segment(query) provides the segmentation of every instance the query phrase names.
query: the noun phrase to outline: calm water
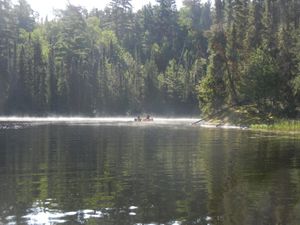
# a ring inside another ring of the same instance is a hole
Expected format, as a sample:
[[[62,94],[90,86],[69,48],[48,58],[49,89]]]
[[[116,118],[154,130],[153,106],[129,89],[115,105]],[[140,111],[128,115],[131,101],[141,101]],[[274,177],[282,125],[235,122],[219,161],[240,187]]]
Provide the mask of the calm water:
[[[128,224],[200,225],[209,224],[240,225],[251,224],[255,225],[264,224],[300,224],[300,140],[286,135],[272,135],[244,130],[202,128],[190,125],[190,121],[181,121],[163,120],[153,123],[135,123],[120,119],[120,121],[64,121],[56,122],[46,121],[0,122],[0,224],[93,224],[97,225]]]

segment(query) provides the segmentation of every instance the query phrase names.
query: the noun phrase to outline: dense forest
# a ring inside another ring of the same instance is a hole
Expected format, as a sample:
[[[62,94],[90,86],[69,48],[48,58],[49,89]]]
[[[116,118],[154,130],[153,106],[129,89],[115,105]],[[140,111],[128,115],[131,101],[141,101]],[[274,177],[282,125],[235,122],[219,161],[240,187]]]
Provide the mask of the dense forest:
[[[219,0],[203,2],[199,0],[183,0],[183,8],[177,9],[175,0],[156,0],[156,5],[149,4],[134,12],[130,0],[111,0],[110,4],[103,10],[94,9],[89,11],[79,6],[68,4],[64,10],[57,10],[54,20],[40,17],[25,0],[20,0],[15,5],[9,0],[0,0],[0,113],[11,115],[48,115],[52,114],[85,115],[129,114],[147,112],[162,114],[192,114],[196,113],[211,114],[232,105],[252,105],[260,112],[270,113],[285,117],[296,117],[300,101],[300,0]]]

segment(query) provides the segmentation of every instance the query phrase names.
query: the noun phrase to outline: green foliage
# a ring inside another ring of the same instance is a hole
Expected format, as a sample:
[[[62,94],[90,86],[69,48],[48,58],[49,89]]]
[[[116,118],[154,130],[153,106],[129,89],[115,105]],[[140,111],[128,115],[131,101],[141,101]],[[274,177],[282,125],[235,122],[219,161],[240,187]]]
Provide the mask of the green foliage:
[[[245,73],[243,77],[242,91],[245,95],[246,100],[257,104],[259,109],[264,110],[269,110],[276,106],[276,104],[280,97],[279,93],[281,82],[279,74],[279,69],[274,58],[265,51],[261,49],[258,49],[250,56],[248,64],[245,69]]]
[[[16,4],[14,8],[14,12],[16,17],[17,28],[26,30],[28,32],[32,32],[34,29],[35,25],[35,21],[34,12],[31,7],[26,0],[19,0],[18,3],[19,4]]]
[[[297,32],[296,31],[297,37],[295,47],[296,48],[293,48],[295,51],[297,61],[296,61],[297,63],[295,71],[295,75],[292,81],[292,87],[293,93],[296,99],[296,101],[299,105],[300,103],[300,50],[300,39],[299,35],[300,31],[299,28]]]
[[[299,18],[293,17],[294,11],[292,8],[298,6],[294,1],[290,2],[276,0],[272,1],[268,0],[256,0],[252,1],[244,0],[227,0],[223,1],[215,1],[215,6],[214,23],[207,34],[209,42],[208,49],[209,53],[206,77],[202,78],[198,87],[200,104],[201,109],[204,114],[210,114],[216,111],[246,104],[255,105],[257,110],[262,114],[266,114],[270,113],[278,116],[295,117],[297,114],[297,105],[299,104],[298,75],[297,71],[299,60],[297,48],[297,38],[295,38],[297,31],[299,22]]]
[[[253,129],[264,130],[271,131],[275,131],[292,132],[299,133],[300,131],[300,122],[297,120],[281,120],[277,121],[272,124],[255,124],[250,127]]]
[[[209,47],[210,51],[210,55],[208,61],[207,73],[200,81],[198,88],[199,92],[200,108],[203,114],[211,114],[220,109],[224,106],[226,99],[226,76],[228,75],[226,70],[225,53],[225,47],[226,41],[222,27],[217,25],[212,27],[210,33],[208,33],[210,43]]]
[[[25,0],[21,0],[14,5],[8,0],[0,0],[0,113],[40,114],[57,113],[93,115],[112,113],[140,113],[145,111],[160,113],[170,112],[192,113],[198,106],[199,99],[202,114],[212,114],[232,106],[247,104],[255,105],[258,111],[264,114],[270,113],[285,116],[296,116],[300,100],[299,61],[299,17],[296,12],[299,6],[298,1],[264,0],[217,0],[212,8],[210,2],[202,3],[198,0],[185,0],[182,8],[178,11],[174,0],[157,0],[155,5],[147,5],[137,12],[133,12],[130,0],[124,1],[112,0],[106,9],[102,10],[95,9],[89,12],[81,7],[68,4],[64,10],[58,10],[55,20],[37,23],[37,15]]]
[[[168,66],[165,72],[165,74],[161,74],[159,78],[161,87],[165,92],[166,96],[166,98],[172,102],[179,102],[184,101],[185,96],[184,93],[184,82],[183,78],[186,76],[182,74],[186,71],[181,67],[178,68],[178,67],[175,61],[173,60],[171,61],[170,61]]]
[[[200,83],[197,89],[199,94],[200,107],[203,114],[207,115],[211,114],[215,107],[214,102],[218,99],[217,94],[215,90],[216,85],[213,77],[211,76],[205,76],[200,82]]]
[[[178,13],[174,0],[168,0],[158,1],[158,5],[154,6],[148,5],[136,13],[132,12],[132,7],[130,1],[122,1],[112,0],[108,8],[103,11],[95,10],[88,12],[81,7],[68,4],[64,10],[59,10],[55,19],[44,23],[35,23],[35,14],[26,1],[22,0],[14,6],[8,1],[1,1],[0,28],[0,77],[1,81],[0,102],[0,112],[27,114],[61,113],[94,115],[104,113],[140,113],[144,111],[163,112],[169,106],[175,111],[180,111],[182,107],[187,112],[196,106],[196,95],[195,86],[200,76],[203,72],[197,60],[206,52],[207,42],[202,34],[204,29],[208,28],[204,15],[209,17],[210,11],[209,7],[197,4],[197,9],[187,8],[193,12],[193,19],[202,21],[193,21],[189,24],[179,24]],[[185,32],[185,26],[189,26],[189,33]],[[163,103],[167,107],[160,107]]]

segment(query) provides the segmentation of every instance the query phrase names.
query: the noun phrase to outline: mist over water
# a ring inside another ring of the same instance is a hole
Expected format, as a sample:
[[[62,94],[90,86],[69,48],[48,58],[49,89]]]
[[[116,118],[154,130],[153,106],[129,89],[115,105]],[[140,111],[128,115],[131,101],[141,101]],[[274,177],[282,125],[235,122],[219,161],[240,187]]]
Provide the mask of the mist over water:
[[[133,122],[135,117],[17,117],[11,116],[9,117],[0,117],[0,121],[4,121],[23,122],[37,122],[41,121],[50,122]],[[174,123],[181,122],[194,122],[198,120],[197,118],[173,118],[155,117],[153,121],[150,122],[156,122],[160,123],[164,122],[169,123],[176,122]]]
[[[236,125],[221,124],[217,125],[204,122],[206,121],[201,121],[200,118],[184,117],[150,117],[154,120],[148,121],[135,121],[135,117],[58,117],[18,117],[11,116],[9,117],[0,117],[0,129],[18,129],[30,126],[50,124],[58,124],[79,125],[102,126],[104,125],[109,126],[169,126],[174,128],[178,127],[185,127],[196,126],[206,128],[229,129],[246,129],[246,127],[234,126]]]
[[[151,121],[142,121],[136,122],[134,117],[0,117],[0,129],[15,129],[22,128],[28,126],[40,125],[47,124],[54,124],[85,125],[98,126],[102,125],[121,126],[175,126],[179,125],[188,126],[197,121],[199,119],[189,118],[170,118],[156,117]]]

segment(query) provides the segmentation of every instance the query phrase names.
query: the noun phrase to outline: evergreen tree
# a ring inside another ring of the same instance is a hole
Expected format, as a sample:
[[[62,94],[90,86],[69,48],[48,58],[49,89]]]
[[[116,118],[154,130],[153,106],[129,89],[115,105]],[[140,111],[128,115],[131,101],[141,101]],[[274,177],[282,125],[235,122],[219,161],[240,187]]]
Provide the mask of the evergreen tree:
[[[23,29],[28,32],[32,32],[34,30],[35,24],[35,17],[34,12],[31,7],[26,0],[18,0],[18,4],[14,6],[14,12],[16,17],[17,27],[19,29]]]
[[[225,104],[226,100],[226,77],[228,74],[228,65],[226,59],[226,39],[224,30],[223,25],[223,2],[220,0],[215,0],[215,7],[214,24],[208,34],[209,40],[209,54],[208,63],[207,74],[201,79],[199,87],[199,96],[201,111],[205,114],[212,114],[221,109]]]
[[[16,88],[13,92],[11,96],[12,97],[11,104],[11,108],[13,113],[22,114],[29,113],[31,110],[31,105],[32,107],[31,101],[30,94],[31,96],[30,89],[30,76],[28,66],[26,59],[25,50],[24,46],[22,46],[21,49],[19,57],[19,68]]]
[[[14,47],[15,38],[14,31],[13,17],[12,13],[11,2],[7,0],[0,0],[0,111],[3,111],[5,102],[8,96],[8,92],[9,86],[12,82],[10,78],[16,71],[16,67],[14,59],[17,57],[15,51],[13,51]],[[15,86],[15,80],[13,84]]]
[[[263,25],[262,21],[263,13],[263,1],[261,0],[254,0],[251,5],[250,3],[249,16],[249,20],[248,18],[249,27],[246,34],[245,42],[245,46],[247,50],[247,53],[253,49],[258,47],[262,45],[262,37],[264,28]]]
[[[156,0],[159,5],[157,9],[156,28],[156,43],[158,43],[161,49],[160,54],[156,62],[160,71],[164,71],[166,68],[169,62],[173,57],[175,55],[179,55],[178,48],[176,48],[177,36],[178,31],[179,33],[178,22],[178,16],[177,14],[175,0]]]
[[[113,31],[115,31],[117,38],[121,40],[124,44],[125,46],[129,44],[129,40],[132,34],[133,23],[132,20],[132,9],[131,0],[111,0],[110,4],[111,10],[111,19],[110,26]]]
[[[33,57],[33,90],[32,95],[34,107],[34,111],[39,112],[45,112],[47,109],[46,104],[47,106],[47,98],[46,79],[46,75],[47,77],[46,70],[46,65],[43,59],[41,45],[39,41],[37,39],[33,45],[33,52],[34,50]]]
[[[246,68],[243,86],[243,91],[248,101],[257,105],[257,107],[261,112],[265,112],[272,113],[277,110],[278,112],[278,104],[280,101],[280,92],[281,80],[279,72],[280,71],[275,59],[267,52],[261,49],[257,49],[250,57],[249,64],[247,68]]]
[[[300,5],[298,0],[215,0],[213,8],[209,2],[203,3],[198,0],[185,0],[182,8],[178,11],[174,0],[158,0],[156,5],[149,4],[136,12],[132,11],[131,0],[112,0],[105,10],[95,9],[89,12],[83,8],[68,4],[65,10],[58,10],[55,20],[37,23],[35,13],[25,0],[21,0],[14,4],[7,0],[0,0],[0,113],[9,112],[43,114],[48,112],[57,113],[95,115],[103,113],[138,113],[146,111],[165,112],[168,106],[174,112],[191,112],[195,107],[197,94],[200,101],[200,107],[203,113],[212,114],[233,105],[250,103],[263,113],[271,113],[280,116],[296,116],[300,93],[299,76],[299,9]]]
[[[51,113],[57,112],[58,108],[57,102],[58,100],[57,79],[55,61],[55,57],[54,50],[53,46],[50,46],[48,58],[48,100],[49,109]]]

